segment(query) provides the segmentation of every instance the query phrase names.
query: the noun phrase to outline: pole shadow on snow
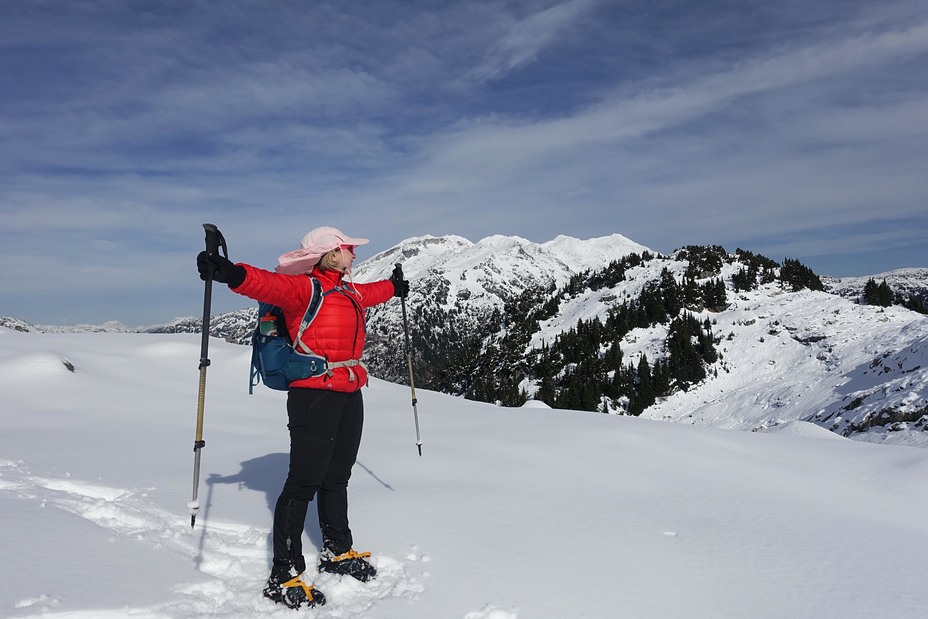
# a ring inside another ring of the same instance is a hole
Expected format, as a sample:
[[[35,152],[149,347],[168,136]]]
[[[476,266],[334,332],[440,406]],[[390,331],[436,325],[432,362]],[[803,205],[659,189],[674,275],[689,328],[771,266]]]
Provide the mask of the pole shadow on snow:
[[[394,492],[396,491],[392,486],[385,482],[381,479],[370,469],[358,460],[356,461],[356,465],[363,469],[366,472],[376,481],[380,484],[387,490]]]

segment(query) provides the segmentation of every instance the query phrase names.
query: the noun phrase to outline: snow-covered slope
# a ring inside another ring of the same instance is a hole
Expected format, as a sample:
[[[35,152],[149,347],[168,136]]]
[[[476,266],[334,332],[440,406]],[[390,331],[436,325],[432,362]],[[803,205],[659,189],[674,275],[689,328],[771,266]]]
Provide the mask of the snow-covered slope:
[[[922,570],[928,538],[919,516],[928,510],[928,451],[850,441],[803,421],[784,424],[776,434],[740,432],[573,411],[503,408],[417,389],[424,455],[417,456],[408,387],[375,380],[365,392],[365,435],[350,487],[352,527],[358,550],[371,550],[380,577],[367,585],[331,575],[309,576],[329,598],[327,606],[299,613],[274,607],[259,595],[269,569],[271,511],[287,471],[286,394],[263,389],[248,397],[243,377],[247,373],[248,349],[211,339],[197,525],[191,531],[189,519],[200,340],[195,334],[23,333],[0,328],[0,616],[16,619],[225,619],[281,618],[348,619],[721,618],[922,618],[928,601]],[[311,509],[303,544],[312,566],[321,537]]]
[[[722,312],[696,312],[697,319],[711,321],[721,359],[710,368],[709,376],[696,386],[661,399],[642,414],[648,418],[747,430],[764,430],[795,420],[809,421],[846,436],[877,442],[928,446],[928,317],[897,306],[885,308],[862,305],[836,294],[806,290],[793,292],[776,283],[737,293],[731,289],[731,278],[743,265],[736,260],[723,266],[718,275],[728,282],[729,307]],[[629,271],[626,279],[616,285],[571,295],[561,303],[558,314],[542,323],[529,348],[537,348],[575,325],[578,320],[605,319],[614,303],[637,296],[645,285],[658,279],[665,268],[679,280],[687,264],[671,257],[661,257]],[[627,361],[634,365],[643,353],[652,361],[667,354],[663,348],[667,327],[657,324],[649,329],[635,329],[620,342]],[[914,269],[904,275],[912,288],[925,285],[923,270]]]
[[[646,410],[645,417],[747,430],[762,430],[795,420],[811,421],[837,432],[871,441],[928,446],[928,436],[922,416],[928,412],[928,318],[900,307],[883,308],[857,305],[841,297],[814,291],[786,292],[770,286],[733,296],[729,310],[711,316],[716,334],[722,338],[719,348],[723,358],[708,378],[701,384],[687,392],[678,392]]]

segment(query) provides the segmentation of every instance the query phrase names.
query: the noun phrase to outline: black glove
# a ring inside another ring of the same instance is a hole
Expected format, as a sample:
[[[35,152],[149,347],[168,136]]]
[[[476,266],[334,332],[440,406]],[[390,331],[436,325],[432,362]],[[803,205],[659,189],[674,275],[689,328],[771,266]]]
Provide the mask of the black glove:
[[[409,282],[402,278],[402,272],[397,267],[391,276],[390,280],[393,284],[394,288],[394,297],[405,298],[408,296],[410,288]]]
[[[197,265],[200,277],[204,281],[209,277],[218,282],[228,284],[230,288],[235,288],[242,284],[246,276],[246,272],[245,268],[232,262],[225,257],[217,253],[213,253],[209,254],[205,251],[201,251],[197,257]]]

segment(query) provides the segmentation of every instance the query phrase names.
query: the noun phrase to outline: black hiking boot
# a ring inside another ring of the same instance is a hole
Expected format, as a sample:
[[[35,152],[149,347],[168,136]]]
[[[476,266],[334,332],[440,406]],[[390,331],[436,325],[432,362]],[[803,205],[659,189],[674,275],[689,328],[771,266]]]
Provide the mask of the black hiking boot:
[[[366,559],[372,554],[368,552],[358,553],[352,549],[340,555],[335,555],[330,550],[324,549],[320,555],[319,571],[342,575],[349,575],[362,582],[368,582],[376,576],[376,569]]]
[[[293,609],[304,607],[323,606],[326,601],[325,596],[319,591],[304,581],[302,572],[294,576],[295,570],[288,566],[274,566],[263,593],[264,597]]]

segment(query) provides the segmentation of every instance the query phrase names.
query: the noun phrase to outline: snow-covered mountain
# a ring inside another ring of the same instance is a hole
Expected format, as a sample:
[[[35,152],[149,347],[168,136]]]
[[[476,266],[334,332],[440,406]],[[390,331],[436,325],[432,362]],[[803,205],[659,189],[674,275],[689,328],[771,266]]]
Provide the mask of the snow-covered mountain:
[[[361,263],[355,270],[354,276],[360,281],[371,281],[389,277],[396,263],[402,264],[406,278],[417,283],[418,297],[433,295],[442,309],[451,310],[460,302],[467,302],[469,306],[500,307],[508,300],[531,288],[544,288],[562,286],[574,275],[583,271],[599,269],[630,254],[650,251],[645,247],[633,242],[620,234],[585,240],[562,236],[540,245],[518,237],[492,236],[475,243],[458,236],[412,238]]]
[[[715,270],[701,271],[706,281],[716,276],[726,283],[729,305],[723,312],[697,311],[696,318],[711,321],[720,357],[700,383],[660,399],[643,413],[644,417],[750,430],[763,430],[795,420],[811,421],[841,434],[875,441],[928,445],[928,345],[928,318],[900,307],[881,308],[858,304],[854,289],[870,278],[828,279],[842,294],[804,289],[795,291],[779,282],[766,283],[753,290],[735,292],[731,282],[746,262],[736,254]],[[356,275],[360,282],[388,276],[395,262],[402,263],[408,278],[415,283],[408,302],[417,320],[427,322],[450,338],[467,329],[479,331],[493,313],[504,310],[506,303],[533,286],[560,300],[556,314],[540,322],[524,352],[527,356],[583,321],[605,320],[618,302],[636,297],[666,270],[681,281],[693,261],[686,251],[655,258],[627,271],[624,279],[614,284],[564,292],[566,282],[581,273],[599,271],[614,261],[649,250],[618,236],[583,241],[563,237],[539,246],[520,239],[493,237],[473,245],[460,238],[414,238],[361,264]],[[386,305],[371,313],[372,355],[380,360],[381,374],[394,368],[393,380],[402,380],[402,366],[387,350],[400,347],[402,329],[395,306]],[[626,362],[634,364],[645,354],[650,361],[666,356],[667,325],[631,330],[620,343]],[[928,269],[907,269],[903,274],[886,274],[886,281],[907,291],[928,290]],[[528,379],[522,384],[532,396],[539,386]]]
[[[99,325],[94,325],[86,324],[71,326],[39,325],[34,325],[18,318],[6,317],[0,316],[0,326],[8,328],[16,331],[25,332],[60,333],[97,333],[101,332],[112,333],[125,333],[138,332],[139,329],[132,328],[115,321],[109,321]]]
[[[669,391],[644,410],[643,417],[727,428],[762,431],[796,420],[812,422],[843,435],[873,441],[928,446],[928,317],[897,306],[882,308],[858,303],[864,285],[870,278],[822,278],[824,291],[791,286],[776,278],[780,265],[763,259],[765,274],[751,274],[757,285],[736,287],[735,281],[758,263],[750,252],[728,254],[721,248],[680,250],[664,257],[618,234],[589,240],[560,237],[541,245],[516,237],[493,236],[475,243],[457,236],[412,238],[359,264],[353,276],[358,282],[387,278],[398,262],[413,285],[407,303],[416,359],[417,383],[458,394],[446,366],[455,355],[497,380],[512,380],[530,397],[539,397],[540,379],[534,369],[546,348],[582,324],[607,323],[621,305],[635,302],[660,281],[725,284],[726,302],[712,312],[698,299],[684,309],[714,335],[717,358],[707,365],[704,379]],[[406,381],[401,306],[394,301],[370,310],[367,360],[376,375],[397,382]],[[620,348],[623,364],[635,367],[644,356],[650,363],[668,357],[669,323],[658,322],[626,331],[618,342],[602,342],[594,354],[603,357]],[[254,306],[211,318],[211,334],[233,342],[248,343],[255,318]],[[871,277],[907,294],[928,292],[928,269],[906,269]],[[183,318],[147,330],[160,333],[198,333],[199,318]],[[627,400],[602,396],[602,412],[627,411]],[[19,330],[43,330],[19,321],[0,320],[0,324]],[[559,378],[575,370],[576,362],[564,362]],[[499,356],[492,366],[472,360]]]

